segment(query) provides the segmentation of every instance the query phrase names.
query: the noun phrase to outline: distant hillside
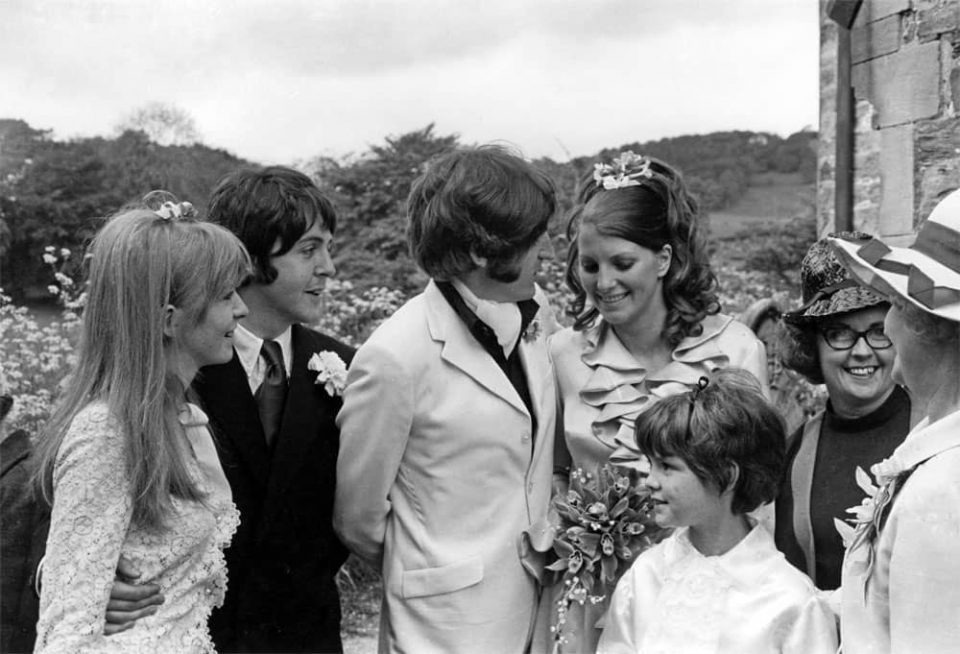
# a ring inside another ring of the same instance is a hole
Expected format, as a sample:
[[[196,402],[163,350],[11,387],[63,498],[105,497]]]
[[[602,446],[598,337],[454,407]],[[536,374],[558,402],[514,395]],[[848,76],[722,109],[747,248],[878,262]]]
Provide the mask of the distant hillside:
[[[28,289],[44,289],[49,275],[40,260],[44,245],[78,248],[96,227],[96,219],[153,189],[164,188],[201,206],[219,176],[249,163],[226,152],[201,145],[163,146],[151,142],[143,132],[128,131],[117,137],[53,141],[47,133],[16,119],[0,119],[0,285],[20,300]],[[337,265],[343,278],[351,280],[358,289],[384,285],[410,293],[422,287],[424,279],[406,252],[404,203],[411,184],[429,159],[460,145],[457,135],[437,135],[430,124],[423,129],[385,139],[362,154],[342,159],[320,157],[301,165],[334,198],[339,210]],[[802,131],[788,137],[745,131],[732,131],[628,143],[562,163],[543,158],[534,162],[555,179],[564,210],[572,204],[578,182],[599,159],[607,159],[626,149],[659,158],[680,168],[706,212],[712,212],[717,230],[730,223],[731,207],[744,205],[759,216],[774,210],[774,197],[790,183],[807,184],[814,182],[816,133]],[[559,214],[552,229],[562,253],[564,216]],[[780,180],[766,189],[751,189],[752,180]]]
[[[138,199],[151,190],[164,189],[202,206],[217,180],[228,172],[250,163],[225,151],[198,144],[187,146],[162,146],[151,142],[143,132],[127,131],[115,138],[87,138],[64,141],[53,140],[47,131],[35,129],[22,120],[0,119],[0,283],[6,293],[19,300],[38,293],[43,296],[51,274],[42,263],[43,248],[49,244],[77,251],[99,226],[98,219],[111,214],[128,202]]]

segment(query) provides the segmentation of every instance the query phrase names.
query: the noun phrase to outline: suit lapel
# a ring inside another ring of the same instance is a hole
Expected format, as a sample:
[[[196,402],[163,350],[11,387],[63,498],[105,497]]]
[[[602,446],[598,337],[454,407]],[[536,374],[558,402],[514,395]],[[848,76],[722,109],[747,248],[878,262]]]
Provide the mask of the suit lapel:
[[[269,475],[270,458],[256,406],[244,370],[235,351],[230,363],[203,368],[193,386],[214,426],[214,438],[228,477],[232,477],[229,467],[240,461],[250,469],[262,488],[266,486]]]
[[[463,322],[440,292],[432,280],[424,291],[428,326],[433,339],[443,343],[441,358],[464,372],[492,393],[502,398],[524,414],[528,413],[523,401],[504,373],[493,359],[469,332]]]
[[[332,424],[339,406],[339,400],[329,397],[325,392],[321,393],[315,384],[316,373],[307,369],[308,360],[314,352],[311,341],[303,328],[294,324],[292,335],[293,359],[289,379],[289,386],[280,430],[273,454],[268,488],[264,507],[260,533],[266,533],[271,519],[285,500],[285,491],[291,479],[295,478],[297,469],[307,461],[308,455],[316,455],[315,451],[311,454],[316,439],[326,437],[322,432],[322,423],[326,420]]]

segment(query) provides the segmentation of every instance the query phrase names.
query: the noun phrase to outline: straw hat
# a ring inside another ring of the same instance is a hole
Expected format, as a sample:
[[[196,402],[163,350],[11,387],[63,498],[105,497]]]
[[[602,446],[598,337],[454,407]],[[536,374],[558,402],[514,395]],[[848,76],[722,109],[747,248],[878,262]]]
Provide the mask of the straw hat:
[[[912,303],[920,309],[954,322],[960,322],[960,191],[954,191],[941,200],[919,231],[914,244],[907,248],[887,246],[876,238],[861,239],[835,238],[829,239],[844,264],[855,278],[886,296],[896,295]]]
[[[800,274],[801,278],[802,307],[783,315],[784,321],[794,324],[803,324],[815,322],[830,316],[851,312],[881,304],[887,301],[869,289],[861,286],[850,276],[826,239],[822,239],[811,245],[802,262]],[[849,238],[862,239],[869,238],[866,234],[855,232],[841,232],[834,236]]]

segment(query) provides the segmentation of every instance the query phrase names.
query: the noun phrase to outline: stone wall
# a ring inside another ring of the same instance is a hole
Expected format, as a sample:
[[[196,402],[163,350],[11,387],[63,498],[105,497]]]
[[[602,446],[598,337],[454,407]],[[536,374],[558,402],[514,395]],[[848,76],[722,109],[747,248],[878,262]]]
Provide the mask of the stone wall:
[[[880,236],[892,243],[904,245],[912,242],[915,229],[943,194],[960,187],[960,119],[956,116],[960,103],[960,0],[865,0],[852,30],[852,81],[856,110],[854,170],[854,227]],[[818,230],[821,235],[834,229],[837,34],[838,26],[826,16],[826,0],[821,0],[820,97],[820,135],[818,159]]]

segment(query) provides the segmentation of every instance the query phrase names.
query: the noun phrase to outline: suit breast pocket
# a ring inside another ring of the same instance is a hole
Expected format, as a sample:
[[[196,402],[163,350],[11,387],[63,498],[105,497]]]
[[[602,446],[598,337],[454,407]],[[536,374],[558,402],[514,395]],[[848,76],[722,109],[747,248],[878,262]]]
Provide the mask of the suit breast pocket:
[[[444,566],[415,570],[405,570],[402,574],[402,584],[401,593],[404,598],[424,597],[451,593],[480,583],[484,575],[482,560],[477,556]]]

